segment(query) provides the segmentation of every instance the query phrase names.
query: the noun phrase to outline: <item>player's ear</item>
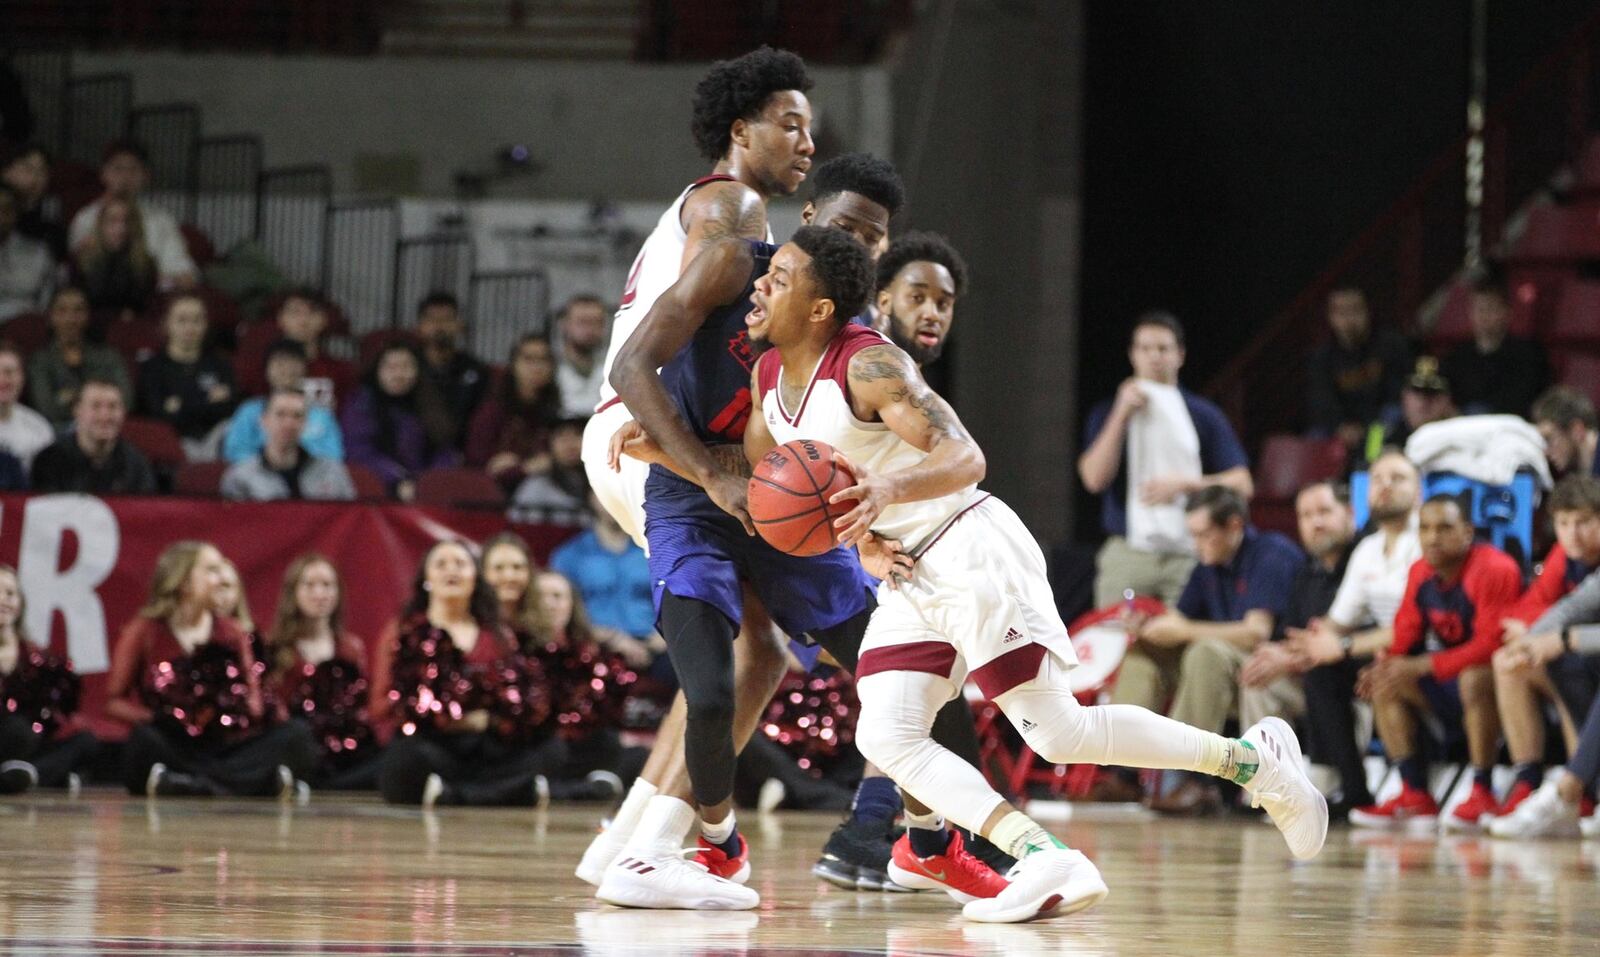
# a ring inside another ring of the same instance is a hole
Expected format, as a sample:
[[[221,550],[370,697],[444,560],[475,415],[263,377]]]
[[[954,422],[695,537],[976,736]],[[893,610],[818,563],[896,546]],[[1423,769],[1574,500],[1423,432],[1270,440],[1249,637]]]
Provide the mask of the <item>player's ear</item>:
[[[813,301],[812,309],[808,321],[826,323],[832,321],[835,311],[835,304],[832,299],[822,298]]]
[[[746,120],[742,118],[736,118],[730,126],[730,138],[732,145],[736,145],[742,148],[749,148],[749,129]]]
[[[876,304],[877,309],[880,314],[889,312],[892,301],[892,297],[888,289],[878,290]]]
[[[808,200],[804,206],[801,215],[803,225],[812,225],[816,214],[816,208],[813,201]]]

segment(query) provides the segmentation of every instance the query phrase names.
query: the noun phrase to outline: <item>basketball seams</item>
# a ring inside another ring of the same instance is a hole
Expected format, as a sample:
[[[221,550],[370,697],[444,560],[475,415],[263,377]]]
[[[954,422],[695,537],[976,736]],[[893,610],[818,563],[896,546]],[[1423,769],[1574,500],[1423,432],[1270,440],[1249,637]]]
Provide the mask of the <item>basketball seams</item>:
[[[814,460],[811,451],[834,453],[828,445],[810,440],[795,439],[778,446],[784,458],[804,472],[810,490],[781,483],[769,475],[751,475],[752,490],[761,490],[763,497],[763,507],[781,506],[782,500],[772,500],[769,492],[782,491],[786,499],[797,500],[796,504],[810,500],[816,503],[810,507],[780,516],[752,517],[752,522],[765,538],[768,532],[791,532],[779,537],[788,547],[781,547],[769,540],[769,544],[788,554],[805,556],[823,553],[812,549],[811,542],[821,530],[825,536],[823,552],[834,545],[831,524],[835,517],[834,508],[827,498],[828,492],[845,471],[831,453]],[[817,519],[801,533],[791,531],[794,526],[814,514],[818,515]],[[828,467],[827,475],[819,476],[813,469],[813,464],[820,466],[825,460]]]

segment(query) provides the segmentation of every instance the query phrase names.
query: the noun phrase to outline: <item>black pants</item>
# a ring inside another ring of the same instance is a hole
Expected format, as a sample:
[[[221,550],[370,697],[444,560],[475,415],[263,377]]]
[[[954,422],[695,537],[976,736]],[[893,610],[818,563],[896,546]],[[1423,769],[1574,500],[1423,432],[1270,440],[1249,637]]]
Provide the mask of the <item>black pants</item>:
[[[565,748],[555,739],[534,743],[511,742],[489,733],[424,733],[396,737],[385,749],[379,773],[379,789],[387,803],[419,805],[428,776],[438,774],[447,785],[439,803],[481,806],[533,806],[537,800],[535,777],[555,772],[565,760]]]
[[[374,743],[369,743],[345,760],[332,760],[325,756],[310,780],[314,789],[333,791],[375,791],[379,789],[379,780],[384,757],[384,748]]]
[[[558,759],[548,774],[552,781],[577,781],[596,771],[606,771],[616,775],[627,788],[637,776],[648,758],[649,749],[636,746],[624,746],[617,728],[602,727],[583,737],[571,740],[561,739],[552,742],[548,747],[549,752]]]
[[[305,724],[291,720],[238,743],[224,746],[196,742],[151,724],[135,725],[124,748],[124,782],[131,794],[144,794],[151,766],[158,763],[199,780],[217,795],[273,796],[279,789],[278,766],[287,766],[297,779],[309,780],[314,774],[320,755],[318,745]]]
[[[33,765],[38,775],[38,786],[44,788],[60,788],[66,786],[70,774],[89,765],[99,747],[99,742],[91,733],[81,732],[59,739],[52,739],[34,730],[30,720],[14,715],[0,716],[0,763],[15,760],[26,761]]]
[[[1306,721],[1311,757],[1319,763],[1331,765],[1339,773],[1344,802],[1361,806],[1370,803],[1372,798],[1368,790],[1362,756],[1355,738],[1355,687],[1357,675],[1368,659],[1338,662],[1313,668],[1304,674],[1304,687],[1306,698]]]

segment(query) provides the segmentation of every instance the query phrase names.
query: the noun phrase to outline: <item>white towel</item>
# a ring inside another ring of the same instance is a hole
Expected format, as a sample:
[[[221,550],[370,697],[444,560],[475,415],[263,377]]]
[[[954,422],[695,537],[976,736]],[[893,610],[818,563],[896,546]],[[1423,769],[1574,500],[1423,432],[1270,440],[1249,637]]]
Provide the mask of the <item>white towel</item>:
[[[1453,472],[1472,480],[1500,486],[1509,485],[1521,468],[1531,468],[1538,477],[1541,489],[1551,488],[1552,481],[1545,455],[1545,443],[1533,425],[1515,415],[1479,415],[1458,417],[1420,426],[1406,442],[1406,455],[1424,474],[1439,471]]]
[[[1177,387],[1141,380],[1138,384],[1148,399],[1146,406],[1131,417],[1126,442],[1127,466],[1127,538],[1131,546],[1142,551],[1187,554],[1192,552],[1192,542],[1186,530],[1184,504],[1181,498],[1165,505],[1146,505],[1140,500],[1139,487],[1150,478],[1175,475],[1197,478],[1202,475],[1199,437],[1181,392]]]

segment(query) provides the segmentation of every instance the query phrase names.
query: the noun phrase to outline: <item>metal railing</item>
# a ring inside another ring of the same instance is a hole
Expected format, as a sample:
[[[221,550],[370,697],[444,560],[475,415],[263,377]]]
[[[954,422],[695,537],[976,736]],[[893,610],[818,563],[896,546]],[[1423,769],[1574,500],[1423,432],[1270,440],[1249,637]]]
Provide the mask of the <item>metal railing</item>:
[[[397,327],[409,324],[413,308],[424,297],[434,291],[448,292],[464,304],[470,301],[475,267],[475,253],[471,240],[464,235],[438,235],[415,238],[403,238],[396,242],[392,323]]]
[[[258,136],[240,135],[219,137],[203,137],[197,143],[194,165],[193,206],[193,222],[205,232],[219,251],[226,251],[241,241],[257,236],[257,192],[262,165],[262,145]]]
[[[264,249],[287,277],[299,284],[315,284],[321,280],[325,271],[324,244],[328,209],[332,198],[332,173],[325,164],[263,170],[258,177],[256,195],[256,237]]]
[[[343,308],[356,335],[392,326],[395,312],[394,301],[396,252],[400,234],[400,218],[397,204],[392,199],[337,200],[327,209],[323,244],[324,258],[321,282],[326,295]]]
[[[180,221],[190,220],[193,212],[193,188],[197,155],[196,148],[200,138],[200,110],[191,103],[134,108],[129,116],[128,137],[143,147],[149,157],[150,183],[142,202],[165,209]]]
[[[467,337],[469,350],[487,362],[505,362],[514,344],[526,333],[545,332],[550,304],[549,279],[542,270],[520,271],[478,273],[472,277]]]

